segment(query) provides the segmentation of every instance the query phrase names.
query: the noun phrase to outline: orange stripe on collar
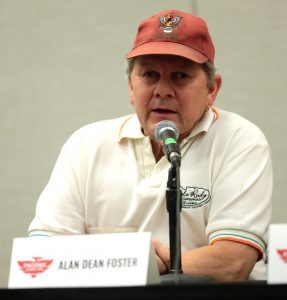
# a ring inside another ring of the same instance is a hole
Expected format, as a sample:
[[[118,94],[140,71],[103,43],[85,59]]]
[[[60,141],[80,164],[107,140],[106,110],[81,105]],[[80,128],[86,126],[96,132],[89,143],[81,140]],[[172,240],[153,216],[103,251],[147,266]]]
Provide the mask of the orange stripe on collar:
[[[211,107],[212,112],[213,112],[215,117],[213,122],[217,121],[219,118],[219,114],[217,110],[213,107]]]

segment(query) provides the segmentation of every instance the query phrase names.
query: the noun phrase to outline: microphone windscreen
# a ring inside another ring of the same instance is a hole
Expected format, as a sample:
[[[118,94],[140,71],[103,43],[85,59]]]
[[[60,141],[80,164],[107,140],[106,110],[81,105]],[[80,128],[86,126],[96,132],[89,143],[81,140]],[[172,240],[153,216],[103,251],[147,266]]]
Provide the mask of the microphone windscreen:
[[[175,135],[175,139],[177,140],[179,136],[179,131],[175,123],[169,120],[164,120],[162,121],[161,121],[155,126],[154,135],[156,141],[159,142],[163,140],[165,135],[164,132],[168,131],[168,130],[173,132]]]

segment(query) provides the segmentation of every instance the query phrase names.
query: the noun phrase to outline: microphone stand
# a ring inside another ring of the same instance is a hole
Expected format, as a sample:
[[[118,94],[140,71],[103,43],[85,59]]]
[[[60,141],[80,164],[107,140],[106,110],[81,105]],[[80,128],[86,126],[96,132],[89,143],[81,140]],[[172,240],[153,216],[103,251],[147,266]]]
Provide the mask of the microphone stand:
[[[180,215],[182,208],[182,195],[180,187],[180,169],[181,161],[180,148],[176,141],[179,136],[179,132],[175,124],[171,121],[167,120],[163,120],[156,125],[154,135],[157,142],[162,142],[163,151],[171,165],[169,169],[166,193],[166,205],[169,216],[169,233],[170,255],[170,264],[169,273],[161,276],[161,282],[164,284],[189,284],[192,282],[202,282],[208,279],[183,274],[181,262],[181,243],[180,220]]]
[[[169,214],[169,232],[170,254],[170,269],[168,274],[161,275],[161,280],[162,284],[186,285],[195,284],[210,284],[211,280],[205,277],[195,276],[183,274],[182,268],[181,257],[181,242],[180,219],[180,215],[182,208],[182,194],[180,188],[180,156],[176,155],[170,159],[171,166],[169,170],[168,177],[166,193],[166,204],[167,210]]]
[[[167,185],[166,196],[166,200],[167,210],[169,214],[169,228],[170,250],[170,274],[182,274],[181,255],[181,243],[180,220],[180,214],[182,207],[181,195],[180,184],[180,164],[172,160],[171,162],[171,166],[169,170]]]

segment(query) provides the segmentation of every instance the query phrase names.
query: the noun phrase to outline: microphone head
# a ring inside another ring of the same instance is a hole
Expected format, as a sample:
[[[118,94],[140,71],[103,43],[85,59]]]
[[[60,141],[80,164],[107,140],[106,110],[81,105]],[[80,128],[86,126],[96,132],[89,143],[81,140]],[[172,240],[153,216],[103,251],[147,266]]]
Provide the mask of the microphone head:
[[[173,132],[175,136],[175,140],[177,140],[179,136],[179,131],[175,123],[169,120],[165,120],[161,121],[155,126],[154,133],[155,140],[158,142],[162,141],[164,138],[164,132],[169,131]]]

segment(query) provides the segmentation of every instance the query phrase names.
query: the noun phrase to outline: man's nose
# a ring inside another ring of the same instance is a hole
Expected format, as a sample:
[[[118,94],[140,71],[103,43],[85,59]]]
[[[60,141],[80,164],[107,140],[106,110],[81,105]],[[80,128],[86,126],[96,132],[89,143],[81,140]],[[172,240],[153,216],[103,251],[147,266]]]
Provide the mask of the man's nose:
[[[169,80],[165,78],[160,78],[157,82],[154,91],[154,95],[155,97],[164,99],[166,98],[170,98],[174,97],[175,93],[171,83],[170,80]]]

